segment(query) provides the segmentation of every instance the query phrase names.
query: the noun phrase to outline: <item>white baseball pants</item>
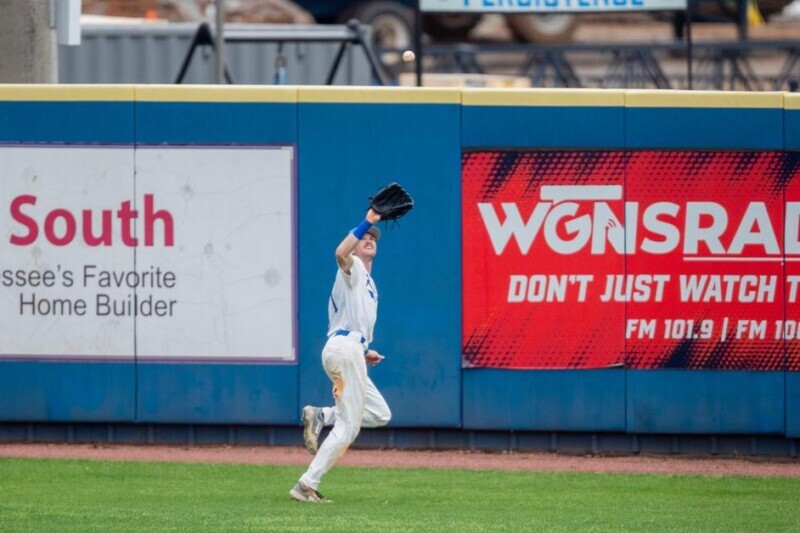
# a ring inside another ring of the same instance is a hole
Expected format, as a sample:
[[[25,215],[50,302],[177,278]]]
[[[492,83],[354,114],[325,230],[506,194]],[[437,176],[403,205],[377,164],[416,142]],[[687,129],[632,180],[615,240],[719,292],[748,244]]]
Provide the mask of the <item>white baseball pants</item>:
[[[335,408],[323,408],[325,425],[333,424],[333,428],[318,450],[307,471],[299,480],[305,485],[316,489],[324,476],[344,453],[357,436],[361,427],[379,427],[387,424],[392,416],[387,403],[368,376],[364,356],[364,348],[357,338],[358,333],[350,336],[332,336],[327,342],[322,353],[323,368],[333,383],[334,387]]]

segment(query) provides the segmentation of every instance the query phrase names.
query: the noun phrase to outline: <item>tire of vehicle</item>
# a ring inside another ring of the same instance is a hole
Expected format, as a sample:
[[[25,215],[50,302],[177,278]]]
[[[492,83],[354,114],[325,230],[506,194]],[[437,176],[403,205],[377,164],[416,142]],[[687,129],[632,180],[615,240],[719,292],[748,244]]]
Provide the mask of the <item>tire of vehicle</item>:
[[[763,17],[766,18],[772,15],[780,13],[787,6],[792,3],[792,0],[758,0],[757,6]]]
[[[578,23],[578,18],[570,14],[532,14],[528,15],[507,15],[506,20],[513,34],[521,41],[535,43],[559,43],[568,41],[574,33]]]
[[[353,18],[357,19],[364,24],[368,24],[373,27],[372,38],[373,44],[380,47],[403,49],[411,48],[413,41],[413,11],[400,3],[388,1],[362,3],[352,7],[339,17],[339,22],[344,23]]]
[[[427,34],[436,41],[445,42],[458,42],[466,40],[470,31],[477,25],[482,16],[466,13],[458,13],[456,14],[430,15],[425,15],[422,22],[423,32]]]
[[[738,18],[738,10],[739,6],[737,0],[716,0],[713,2],[702,1],[696,2],[696,12],[702,15],[705,11],[712,15],[721,14],[728,20],[736,22]],[[762,17],[766,18],[782,11],[785,6],[791,3],[791,0],[758,0],[755,4]]]

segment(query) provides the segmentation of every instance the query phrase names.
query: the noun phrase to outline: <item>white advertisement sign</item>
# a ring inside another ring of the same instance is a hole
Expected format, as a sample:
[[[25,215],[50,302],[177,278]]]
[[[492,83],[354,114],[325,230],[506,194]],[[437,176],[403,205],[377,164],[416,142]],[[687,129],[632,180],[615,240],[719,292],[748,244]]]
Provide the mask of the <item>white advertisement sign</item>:
[[[130,147],[77,148],[1,147],[0,152],[0,233],[2,239],[0,275],[0,353],[5,356],[132,356],[135,344],[133,320],[105,313],[105,309],[97,309],[98,301],[123,300],[129,291],[111,284],[101,287],[92,281],[84,279],[84,265],[99,265],[104,271],[123,272],[130,270],[134,263],[134,248],[123,243],[123,232],[130,232],[132,202],[134,198],[134,150]]]
[[[0,148],[0,225],[3,256],[0,275],[0,357],[131,358],[235,361],[240,360],[295,361],[294,218],[294,151],[293,147],[170,147],[12,146]]]
[[[591,12],[644,11],[675,10],[684,10],[687,6],[687,0],[420,0],[420,11],[432,12],[515,13]]]

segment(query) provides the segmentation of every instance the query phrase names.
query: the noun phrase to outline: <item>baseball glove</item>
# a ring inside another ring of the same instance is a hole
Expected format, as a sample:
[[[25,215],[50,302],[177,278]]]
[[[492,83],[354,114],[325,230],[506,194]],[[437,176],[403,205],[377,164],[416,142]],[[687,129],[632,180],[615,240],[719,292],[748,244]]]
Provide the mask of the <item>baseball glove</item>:
[[[385,186],[372,196],[370,198],[370,208],[381,216],[381,221],[398,220],[414,207],[414,200],[406,190],[397,183],[393,182]]]

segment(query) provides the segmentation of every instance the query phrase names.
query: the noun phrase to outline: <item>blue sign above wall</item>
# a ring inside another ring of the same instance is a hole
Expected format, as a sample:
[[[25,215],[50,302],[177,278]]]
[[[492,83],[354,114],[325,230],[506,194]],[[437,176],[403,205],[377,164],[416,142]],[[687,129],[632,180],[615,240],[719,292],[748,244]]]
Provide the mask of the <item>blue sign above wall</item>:
[[[514,13],[547,13],[570,12],[574,13],[636,11],[655,11],[684,10],[687,6],[687,0],[535,0],[420,0],[420,10],[427,12]]]

